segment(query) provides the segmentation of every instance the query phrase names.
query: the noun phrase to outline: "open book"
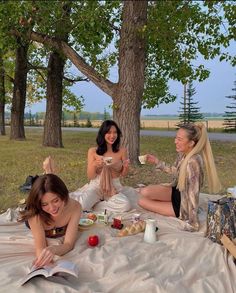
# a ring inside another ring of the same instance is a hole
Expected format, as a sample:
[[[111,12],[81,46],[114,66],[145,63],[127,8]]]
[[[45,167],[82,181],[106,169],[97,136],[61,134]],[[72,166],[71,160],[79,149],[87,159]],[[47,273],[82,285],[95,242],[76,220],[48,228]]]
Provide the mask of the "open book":
[[[28,274],[21,280],[20,284],[23,285],[27,282],[34,277],[39,276],[43,276],[47,278],[56,275],[64,276],[68,275],[72,275],[76,277],[78,277],[78,266],[75,264],[69,261],[64,260],[60,260],[53,264],[42,267],[37,268],[33,266]]]

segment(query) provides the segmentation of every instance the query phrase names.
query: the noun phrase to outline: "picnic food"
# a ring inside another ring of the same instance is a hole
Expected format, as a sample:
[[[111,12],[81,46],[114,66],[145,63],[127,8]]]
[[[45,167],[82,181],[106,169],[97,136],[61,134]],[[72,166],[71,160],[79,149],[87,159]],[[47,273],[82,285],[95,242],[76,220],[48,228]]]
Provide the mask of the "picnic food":
[[[97,218],[96,214],[92,213],[89,213],[87,216],[87,218],[93,220],[94,222],[98,219]]]
[[[125,236],[134,235],[144,231],[145,230],[146,222],[141,220],[139,221],[134,223],[128,226],[117,233],[117,236],[121,237]]]
[[[122,229],[123,228],[123,224],[122,224],[120,219],[114,218],[113,219],[113,224],[111,226],[112,228],[117,229]]]

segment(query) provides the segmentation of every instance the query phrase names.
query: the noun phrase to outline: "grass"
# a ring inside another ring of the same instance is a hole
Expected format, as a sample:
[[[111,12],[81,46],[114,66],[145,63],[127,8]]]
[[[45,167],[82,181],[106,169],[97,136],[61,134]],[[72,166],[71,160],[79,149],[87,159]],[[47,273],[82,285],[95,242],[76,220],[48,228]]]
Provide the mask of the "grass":
[[[87,183],[86,169],[87,153],[88,148],[95,145],[96,133],[92,133],[68,131],[63,132],[63,138],[64,148],[59,149],[46,147],[42,147],[42,129],[37,129],[32,130],[26,129],[27,141],[13,141],[9,140],[9,133],[5,136],[0,136],[0,211],[4,211],[9,207],[15,207],[21,199],[25,198],[28,195],[19,191],[19,186],[23,184],[28,175],[42,174],[42,163],[46,156],[51,155],[56,162],[57,174],[64,180],[70,191],[77,189]],[[227,188],[236,185],[236,171],[234,158],[233,156],[236,152],[236,142],[212,142],[212,146],[219,175],[223,184],[222,195]],[[160,137],[142,136],[141,141],[140,149],[141,154],[152,153],[156,155],[162,160],[171,163],[175,160],[176,153],[173,138]],[[168,182],[171,180],[170,176],[154,170],[154,165],[144,165],[140,166],[131,166],[129,175],[123,179],[123,184],[136,187],[138,183],[148,184],[153,183]],[[207,192],[206,183],[202,191]]]

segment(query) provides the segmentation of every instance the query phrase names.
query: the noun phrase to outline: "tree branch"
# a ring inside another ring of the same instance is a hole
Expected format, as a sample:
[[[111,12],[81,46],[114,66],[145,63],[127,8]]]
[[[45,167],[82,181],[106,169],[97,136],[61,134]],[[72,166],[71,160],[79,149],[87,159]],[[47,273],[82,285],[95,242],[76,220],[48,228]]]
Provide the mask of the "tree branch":
[[[77,68],[80,72],[86,76],[96,85],[103,91],[110,96],[113,97],[114,92],[116,88],[116,83],[114,83],[109,80],[102,77],[93,67],[86,63],[86,62],[82,57],[78,55],[76,51],[72,48],[65,42],[62,40],[39,33],[32,31],[27,34],[27,38],[34,41],[44,44],[48,45],[64,53],[64,54]],[[20,32],[16,30],[12,30],[11,33],[16,36],[22,36]]]
[[[8,80],[13,83],[14,83],[14,78],[7,74],[5,75]]]
[[[41,72],[40,73],[39,69],[43,70],[47,70],[47,68],[42,66],[35,66],[31,63],[28,61],[29,66],[30,65],[29,69],[34,69],[42,78],[45,83],[47,82],[46,78],[45,78]]]
[[[88,78],[84,78],[80,77],[74,79],[64,76],[63,75],[63,79],[64,79],[69,82],[73,83],[83,81],[89,82],[89,79]]]

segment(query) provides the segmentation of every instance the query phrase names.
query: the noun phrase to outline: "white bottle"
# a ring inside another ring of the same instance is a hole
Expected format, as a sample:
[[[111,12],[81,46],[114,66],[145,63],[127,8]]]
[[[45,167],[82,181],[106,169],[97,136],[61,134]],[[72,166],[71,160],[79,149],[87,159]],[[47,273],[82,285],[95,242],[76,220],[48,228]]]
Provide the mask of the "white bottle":
[[[156,220],[154,219],[146,219],[148,220],[144,220],[146,221],[146,225],[144,235],[144,241],[148,243],[152,243],[151,244],[156,242]]]

